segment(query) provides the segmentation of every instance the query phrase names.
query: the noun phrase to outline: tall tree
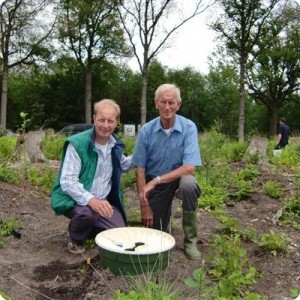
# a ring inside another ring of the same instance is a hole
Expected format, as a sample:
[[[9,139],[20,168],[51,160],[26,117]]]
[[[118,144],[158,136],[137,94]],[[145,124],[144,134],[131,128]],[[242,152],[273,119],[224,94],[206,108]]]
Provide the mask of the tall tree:
[[[238,138],[239,141],[244,141],[245,109],[245,101],[246,97],[245,90],[245,73],[249,56],[249,54],[264,33],[262,27],[275,6],[280,3],[284,4],[286,0],[218,0],[218,1],[224,12],[216,21],[212,23],[212,27],[216,32],[220,33],[221,37],[225,40],[228,52],[232,58],[238,60],[239,72],[239,115]]]
[[[6,129],[7,111],[8,87],[9,70],[16,66],[23,64],[28,64],[33,63],[36,57],[42,55],[46,55],[49,53],[47,49],[43,44],[49,36],[52,29],[52,25],[45,22],[43,24],[38,17],[44,10],[49,3],[49,0],[5,0],[0,6],[0,42],[1,56],[0,58],[2,71],[1,82],[1,104],[0,125]]]
[[[146,122],[147,110],[147,97],[149,70],[149,66],[152,60],[162,51],[169,46],[170,37],[184,24],[196,16],[202,13],[210,4],[203,5],[202,0],[193,1],[192,8],[187,14],[184,8],[190,5],[189,1],[183,1],[179,2],[170,0],[119,0],[119,14],[123,25],[128,37],[135,57],[138,63],[139,69],[142,75],[141,100],[141,126]]]
[[[265,26],[269,28],[265,29],[266,35],[261,38],[253,52],[253,59],[247,73],[248,85],[250,90],[250,94],[257,103],[262,104],[267,108],[269,115],[269,136],[275,136],[277,126],[278,112],[285,102],[294,101],[296,95],[300,88],[300,27],[299,23],[300,17],[300,10],[296,7],[290,6],[286,8],[284,13],[280,19],[276,20],[271,19]]]
[[[58,10],[59,32],[60,41],[74,54],[79,64],[84,71],[85,77],[85,119],[86,123],[91,123],[92,103],[91,104],[92,94],[92,74],[93,66],[102,60],[126,54],[125,41],[123,35],[123,31],[120,27],[118,17],[114,0],[61,0]]]

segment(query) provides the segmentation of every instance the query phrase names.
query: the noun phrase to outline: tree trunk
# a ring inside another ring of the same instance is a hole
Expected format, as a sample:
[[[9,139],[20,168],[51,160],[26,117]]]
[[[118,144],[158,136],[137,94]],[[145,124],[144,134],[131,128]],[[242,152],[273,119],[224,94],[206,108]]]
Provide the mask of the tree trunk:
[[[92,91],[91,93],[92,85],[92,71],[90,67],[87,67],[85,74],[85,120],[86,124],[91,124],[92,120],[92,110],[91,99]]]
[[[146,123],[147,109],[147,98],[148,80],[148,65],[146,64],[144,64],[144,66],[142,74],[142,86],[141,105],[141,126],[142,126]]]
[[[0,126],[6,129],[7,111],[7,107],[8,89],[8,68],[5,64],[3,67],[2,74],[2,78],[1,97],[1,107],[0,112],[1,110],[0,121]]]
[[[25,134],[19,135],[16,146],[15,151],[16,158],[30,163],[44,162],[45,158],[42,152],[42,141],[43,139],[46,135],[45,131],[35,131]]]
[[[258,156],[258,163],[263,163],[267,161],[267,155],[268,143],[268,139],[263,137],[258,136],[254,136],[250,138],[249,145],[246,152],[246,156],[249,155],[253,156],[256,155]]]
[[[273,105],[269,110],[270,117],[269,122],[269,136],[272,137],[276,136],[277,132],[277,125],[278,113],[278,109],[275,104],[274,107]]]
[[[243,142],[244,140],[244,134],[245,114],[245,79],[244,81],[245,75],[245,64],[243,55],[241,53],[240,62],[240,74],[239,93],[239,121],[238,136],[238,140],[239,142]]]

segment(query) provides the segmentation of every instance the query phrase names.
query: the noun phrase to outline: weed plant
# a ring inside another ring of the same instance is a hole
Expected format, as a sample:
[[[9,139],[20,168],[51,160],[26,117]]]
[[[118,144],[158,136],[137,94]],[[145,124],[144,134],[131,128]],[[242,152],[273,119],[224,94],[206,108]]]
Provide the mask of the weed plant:
[[[130,288],[131,289],[129,293],[125,293],[118,290],[115,294],[115,299],[122,300],[181,300],[180,295],[181,293],[179,289],[175,288],[175,284],[170,283],[166,278],[162,281],[156,282],[156,280],[150,277],[150,278],[147,277],[141,280],[139,277],[136,277],[132,284]]]
[[[199,200],[198,206],[209,211],[216,210],[224,207],[226,201],[228,197],[227,187],[229,184],[230,178],[232,178],[232,172],[228,166],[223,164],[215,165],[216,166],[210,165],[211,166],[206,165],[201,169],[196,171],[196,178],[202,190],[202,194]]]
[[[278,251],[285,253],[289,252],[288,251],[288,246],[291,240],[287,237],[285,233],[271,231],[268,233],[262,234],[259,240],[258,245],[262,248],[269,251],[273,254],[276,255]]]
[[[2,248],[4,244],[4,237],[8,236],[12,234],[14,230],[22,228],[23,225],[22,225],[21,221],[17,220],[13,218],[0,218],[0,248]]]
[[[235,162],[242,161],[245,155],[247,148],[248,144],[245,142],[241,142],[231,141],[233,142],[228,142],[222,145],[221,152],[221,154],[225,157],[227,161]]]
[[[272,198],[277,199],[278,199],[283,196],[283,192],[281,184],[279,182],[275,182],[271,180],[267,181],[263,184],[263,187],[267,195]]]
[[[27,174],[27,179],[29,183],[36,186],[40,186],[44,188],[46,192],[50,192],[56,177],[56,171],[55,171],[49,167],[46,167],[44,170],[38,169],[32,166],[33,167],[29,167]]]
[[[121,187],[123,191],[127,189],[127,188],[134,187],[135,181],[136,183],[135,170],[132,170],[126,173],[122,174],[121,181]]]
[[[285,225],[290,225],[297,229],[300,229],[300,197],[298,194],[298,196],[287,199],[281,211],[281,215],[279,218],[280,224]]]
[[[0,137],[0,158],[3,159],[8,160],[12,159],[16,145],[17,141],[17,137],[15,136],[2,136],[4,137]]]
[[[200,143],[201,155],[203,162],[203,166],[209,165],[213,165],[217,162],[224,162],[226,161],[226,157],[224,157],[224,155],[221,150],[224,144],[225,144],[229,142],[229,138],[220,132],[216,126],[215,128],[213,128],[208,132],[204,133],[200,138]]]
[[[256,270],[247,259],[246,252],[241,246],[239,235],[234,234],[229,236],[223,235],[215,235],[211,253],[208,256],[208,260],[212,262],[210,266],[204,266],[193,272],[192,277],[185,280],[185,283],[191,287],[198,288],[199,295],[199,299],[264,299],[259,295],[248,290],[248,287],[254,284],[255,280],[258,275]]]
[[[10,167],[8,162],[0,162],[0,181],[9,183],[13,184],[17,184],[19,183],[21,179],[19,173],[14,169]]]
[[[281,154],[276,156],[275,157],[272,153],[270,156],[270,162],[276,166],[280,167],[285,166],[293,167],[298,166],[300,165],[300,145],[298,144],[290,144],[283,149],[281,150]]]
[[[236,200],[239,201],[243,199],[251,198],[250,197],[254,190],[252,181],[247,181],[242,179],[238,179],[236,183],[236,187],[237,189],[235,193],[233,195]]]
[[[258,178],[261,174],[254,165],[250,165],[245,168],[241,169],[238,174],[238,178],[247,181],[252,181]]]
[[[135,137],[128,136],[124,136],[123,135],[122,140],[125,145],[125,148],[124,155],[128,156],[133,154],[136,140]]]
[[[42,149],[43,153],[47,159],[56,160],[60,160],[62,153],[64,143],[66,139],[66,137],[58,135],[55,135],[51,136],[48,135],[43,139],[42,144]]]
[[[213,216],[219,221],[219,226],[217,227],[217,231],[221,234],[232,235],[234,234],[239,236],[243,241],[255,242],[256,240],[256,231],[254,228],[250,227],[240,227],[236,219],[230,216],[229,216],[222,211],[215,211],[217,212],[213,212]]]

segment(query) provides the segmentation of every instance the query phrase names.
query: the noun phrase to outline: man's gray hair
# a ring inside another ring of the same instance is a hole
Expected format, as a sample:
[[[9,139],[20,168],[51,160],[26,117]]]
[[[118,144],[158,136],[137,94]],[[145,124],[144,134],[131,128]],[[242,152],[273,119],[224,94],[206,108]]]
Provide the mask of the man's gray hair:
[[[155,100],[156,102],[159,98],[161,93],[165,92],[166,91],[174,91],[177,99],[180,104],[182,101],[180,93],[180,90],[176,84],[163,84],[159,86],[155,92],[154,102]]]

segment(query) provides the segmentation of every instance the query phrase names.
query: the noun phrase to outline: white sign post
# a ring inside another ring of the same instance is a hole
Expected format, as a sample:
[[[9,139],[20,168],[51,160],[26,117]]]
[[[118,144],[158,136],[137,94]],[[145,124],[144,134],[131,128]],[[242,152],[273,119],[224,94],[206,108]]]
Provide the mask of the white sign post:
[[[125,124],[124,127],[124,134],[127,136],[135,136],[136,132],[135,133],[136,129],[135,131],[135,125],[127,124]]]

